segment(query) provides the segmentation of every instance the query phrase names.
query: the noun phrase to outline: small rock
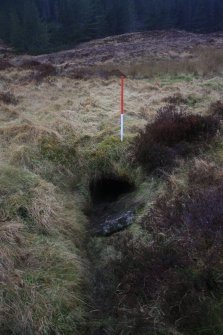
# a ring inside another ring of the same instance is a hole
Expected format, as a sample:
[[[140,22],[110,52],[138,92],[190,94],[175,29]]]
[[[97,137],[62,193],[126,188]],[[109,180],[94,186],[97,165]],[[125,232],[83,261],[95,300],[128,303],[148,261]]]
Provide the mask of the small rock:
[[[133,211],[128,211],[128,212],[111,217],[111,216],[107,218],[103,224],[102,223],[96,234],[99,236],[108,236],[113,234],[126,228],[132,224],[134,219],[134,215]]]

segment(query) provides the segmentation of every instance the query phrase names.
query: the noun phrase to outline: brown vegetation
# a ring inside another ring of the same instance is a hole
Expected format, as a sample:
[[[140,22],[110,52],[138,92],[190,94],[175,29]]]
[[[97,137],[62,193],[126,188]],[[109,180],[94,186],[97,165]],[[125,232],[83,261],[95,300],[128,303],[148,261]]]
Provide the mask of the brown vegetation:
[[[20,64],[25,68],[35,68],[46,64],[55,66],[62,74],[77,78],[83,78],[95,76],[99,77],[101,76],[112,77],[114,71],[123,71],[127,76],[135,78],[150,78],[163,74],[192,73],[198,75],[208,76],[222,72],[223,68],[222,55],[221,47],[223,43],[223,39],[222,34],[211,34],[207,35],[190,33],[177,31],[155,31],[151,32],[132,33],[119,36],[114,36],[103,39],[81,44],[74,49],[41,56],[31,57],[24,56],[16,57],[15,63]]]
[[[18,99],[10,92],[0,92],[0,102],[3,102],[5,104],[11,104],[16,105],[18,101]]]
[[[210,104],[209,110],[210,114],[214,116],[219,117],[222,119],[223,117],[223,101],[219,100],[217,101],[216,101]]]
[[[6,59],[0,59],[0,71],[3,71],[8,69],[12,67],[14,66],[10,63],[10,61]]]
[[[160,195],[151,209],[141,220],[142,231],[138,235],[131,232],[124,232],[118,237],[113,237],[109,242],[109,246],[113,253],[100,271],[107,271],[105,292],[110,292],[111,305],[106,305],[108,309],[103,310],[104,316],[113,315],[116,321],[110,328],[105,326],[106,330],[110,329],[111,333],[122,332],[132,334],[172,334],[197,334],[202,333],[206,335],[222,334],[222,319],[221,308],[223,293],[221,282],[221,268],[222,250],[221,243],[223,232],[222,228],[223,190],[222,183],[215,183],[222,175],[222,169],[207,162],[196,160],[188,170],[189,180],[185,187],[181,176],[171,176],[167,184],[164,192]],[[205,181],[200,177],[204,170],[206,175]]]
[[[138,163],[142,164],[146,171],[149,173],[161,168],[167,168],[174,164],[174,162],[177,157],[184,156],[195,150],[197,143],[205,142],[215,136],[220,126],[219,121],[212,116],[206,116],[187,114],[183,110],[179,110],[171,104],[159,110],[156,118],[154,122],[147,125],[145,129],[137,138],[135,142],[135,159]]]
[[[183,97],[181,93],[178,92],[173,95],[166,97],[163,99],[164,102],[169,104],[176,105],[186,104],[187,100]]]

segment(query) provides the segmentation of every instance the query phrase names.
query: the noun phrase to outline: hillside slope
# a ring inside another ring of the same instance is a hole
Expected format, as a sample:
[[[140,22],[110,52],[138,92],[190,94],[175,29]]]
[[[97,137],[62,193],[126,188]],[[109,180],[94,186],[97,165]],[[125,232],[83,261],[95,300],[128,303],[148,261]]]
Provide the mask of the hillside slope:
[[[15,64],[19,64],[28,59],[52,64],[57,67],[60,73],[75,75],[76,73],[83,76],[80,70],[89,76],[92,72],[97,75],[103,74],[103,71],[119,70],[123,69],[127,74],[134,75],[134,71],[131,70],[131,66],[135,64],[147,64],[146,75],[153,74],[153,70],[148,68],[158,62],[159,68],[156,70],[159,72],[160,66],[159,61],[172,61],[176,64],[179,63],[178,69],[187,63],[197,65],[199,70],[199,62],[197,62],[202,55],[202,60],[211,61],[211,54],[216,54],[221,53],[223,42],[223,33],[201,34],[190,33],[172,30],[174,31],[159,31],[136,33],[132,33],[101,39],[86,43],[82,43],[74,49],[40,56],[30,57],[18,57],[12,61]],[[163,71],[167,71],[166,67]],[[146,73],[139,73],[142,75]]]
[[[122,334],[126,335],[179,334],[222,334],[221,244],[222,160],[222,137],[220,125],[222,121],[223,55],[222,48],[223,34],[198,35],[172,31],[129,34],[86,43],[73,50],[34,57],[3,54],[0,60],[0,151],[1,307],[0,334],[79,334]],[[134,224],[126,230],[107,237],[99,237],[92,234],[92,225],[96,225],[103,217],[106,221],[114,208],[118,214],[132,210],[134,214]],[[119,136],[119,116],[120,72],[127,74],[125,92],[125,141],[121,144]],[[121,190],[114,202],[110,202],[108,191],[114,190],[114,183]],[[130,193],[121,192],[127,181]]]
[[[221,49],[223,44],[223,33],[198,34],[172,30],[173,31],[157,31],[125,34],[92,41],[87,43],[83,43],[74,49],[55,53],[49,55],[37,56],[36,59],[45,61],[49,61],[54,64],[62,64],[68,61],[71,66],[73,62],[77,65],[97,65],[98,63],[111,61],[118,64],[135,60],[145,59],[145,57],[155,57],[156,59],[165,58],[178,58],[183,57],[188,58],[193,57],[193,50],[199,46],[206,47],[211,46],[216,49]]]

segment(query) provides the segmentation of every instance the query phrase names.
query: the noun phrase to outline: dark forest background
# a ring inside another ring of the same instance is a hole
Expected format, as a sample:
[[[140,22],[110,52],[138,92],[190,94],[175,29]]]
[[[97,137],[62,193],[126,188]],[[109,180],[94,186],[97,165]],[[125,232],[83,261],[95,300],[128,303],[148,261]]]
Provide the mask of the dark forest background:
[[[96,38],[136,31],[140,31],[158,29],[168,29],[173,28],[205,33],[214,31],[223,30],[223,0],[0,0],[0,38],[13,46],[20,52],[27,52],[38,53],[62,49],[72,47],[81,42]]]

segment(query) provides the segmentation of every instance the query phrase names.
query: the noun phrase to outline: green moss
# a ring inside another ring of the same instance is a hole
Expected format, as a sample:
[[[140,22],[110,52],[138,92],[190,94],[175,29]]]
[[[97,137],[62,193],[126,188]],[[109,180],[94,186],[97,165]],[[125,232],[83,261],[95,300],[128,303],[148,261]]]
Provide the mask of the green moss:
[[[19,191],[22,192],[28,192],[31,188],[36,186],[38,182],[38,180],[37,176],[29,172],[29,171],[9,166],[5,166],[1,168],[0,169],[0,195],[5,196],[10,195],[14,193]]]
[[[156,79],[151,82],[153,83],[157,83],[157,81],[159,81],[161,86],[163,87],[163,86],[175,84],[183,82],[190,83],[192,83],[195,79],[199,78],[192,73],[187,74],[181,73],[183,74],[170,75],[172,74],[159,75],[161,76],[156,77]]]
[[[47,159],[51,161],[56,164],[60,164],[66,167],[70,168],[75,164],[76,156],[76,144],[77,146],[76,138],[67,139],[65,140],[61,140],[61,141],[54,137],[46,137],[41,139],[40,146],[40,152],[43,158]]]
[[[32,195],[32,191],[38,184],[38,180],[37,176],[25,170],[16,168],[10,166],[6,166],[0,169],[0,207],[2,215],[6,217],[11,218],[16,216],[20,214],[24,218],[26,215],[26,209],[29,205],[31,201]]]
[[[117,171],[119,170],[120,174],[125,174],[128,169],[129,165],[129,160],[127,156],[129,145],[128,139],[126,139],[125,143],[121,142],[120,139],[114,136],[107,136],[104,140],[97,144],[89,147],[85,150],[84,155],[84,161],[86,162],[85,167],[88,175],[95,175]]]
[[[202,82],[201,86],[204,87],[206,87],[216,91],[222,91],[223,87],[223,85],[222,78],[218,77],[215,78],[211,79],[210,79],[206,81]]]
[[[193,95],[189,95],[186,99],[186,102],[189,107],[193,107],[198,103],[202,101],[202,99],[198,97],[197,96],[192,94]]]
[[[126,148],[125,150],[126,142],[124,146],[124,143],[120,141],[120,139],[114,136],[108,136],[110,137],[106,137],[103,141],[98,144],[94,153],[95,155],[104,159],[104,158],[110,162],[116,162],[120,160],[122,153],[124,156]]]

